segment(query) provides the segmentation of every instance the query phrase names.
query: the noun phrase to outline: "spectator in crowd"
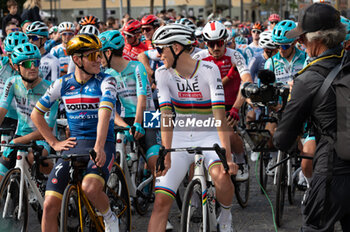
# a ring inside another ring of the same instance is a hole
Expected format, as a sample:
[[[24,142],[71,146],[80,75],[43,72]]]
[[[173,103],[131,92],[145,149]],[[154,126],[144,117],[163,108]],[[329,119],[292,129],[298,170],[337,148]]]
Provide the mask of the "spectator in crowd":
[[[8,22],[14,22],[18,27],[21,23],[21,17],[17,14],[18,6],[16,1],[14,0],[8,0],[7,3],[7,8],[9,12],[9,14],[8,14],[3,18],[2,23],[2,34],[4,39],[7,35],[5,30],[4,30],[6,27]]]
[[[23,11],[21,17],[23,21],[28,20],[32,22],[37,21],[42,21],[41,17],[39,13],[41,8],[41,0],[26,0],[26,1],[23,5]]]
[[[114,18],[114,16],[113,18],[112,16],[108,18],[107,21],[107,30],[118,30],[119,28],[119,20]]]

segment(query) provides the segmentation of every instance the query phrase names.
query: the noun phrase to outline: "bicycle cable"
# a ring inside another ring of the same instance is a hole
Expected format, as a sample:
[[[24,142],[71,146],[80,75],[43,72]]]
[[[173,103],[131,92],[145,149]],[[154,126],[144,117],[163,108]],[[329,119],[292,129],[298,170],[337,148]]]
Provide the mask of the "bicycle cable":
[[[277,225],[275,219],[275,215],[273,205],[268,195],[265,190],[261,184],[259,180],[257,169],[258,169],[258,163],[261,153],[259,152],[258,158],[256,162],[255,169],[255,176],[258,183],[258,184],[263,192],[270,205],[272,214],[273,221],[275,232],[278,232]]]

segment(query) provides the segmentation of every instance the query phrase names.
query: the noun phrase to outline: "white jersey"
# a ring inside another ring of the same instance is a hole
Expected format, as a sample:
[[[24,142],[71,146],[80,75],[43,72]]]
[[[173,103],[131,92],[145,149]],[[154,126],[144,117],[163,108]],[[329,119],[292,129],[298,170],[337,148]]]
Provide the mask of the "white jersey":
[[[72,55],[70,58],[70,60],[68,66],[67,74],[72,73],[76,72],[75,71],[75,68],[76,66],[72,59]]]
[[[175,110],[177,119],[182,119],[187,120],[191,119],[198,120],[214,119],[212,109],[219,108],[225,109],[225,101],[223,87],[218,67],[212,63],[204,61],[197,61],[195,70],[190,78],[182,78],[173,68],[167,69],[164,66],[157,69],[155,75],[158,91],[159,105],[161,110],[169,109],[173,106]],[[198,129],[197,125],[190,125],[192,131]],[[216,130],[215,126],[211,125],[210,131]],[[175,131],[177,130],[177,126],[175,124]]]
[[[221,72],[222,75],[223,73],[224,72],[228,72],[232,65],[236,66],[238,71],[241,76],[245,74],[250,74],[249,70],[246,64],[246,60],[244,58],[241,53],[236,50],[228,48],[227,47],[225,53],[221,58],[217,59],[214,59],[209,52],[208,49],[202,50],[196,54],[195,54],[193,58],[199,60],[203,60],[212,62],[217,64],[218,65]]]
[[[43,55],[40,61],[39,72],[41,77],[45,80],[47,80],[53,82],[57,79],[59,78],[60,72],[60,64],[58,59],[51,54],[49,53],[47,53]]]

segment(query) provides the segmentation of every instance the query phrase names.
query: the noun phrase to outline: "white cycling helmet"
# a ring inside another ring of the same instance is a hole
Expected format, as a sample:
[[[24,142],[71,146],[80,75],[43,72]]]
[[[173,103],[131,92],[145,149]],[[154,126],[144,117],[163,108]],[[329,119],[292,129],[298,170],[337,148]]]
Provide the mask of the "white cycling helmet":
[[[277,47],[275,43],[274,43],[272,39],[272,35],[271,31],[265,31],[260,34],[259,42],[258,43],[261,48],[266,49],[264,48],[271,49],[276,49]]]
[[[203,27],[198,27],[195,31],[195,36],[198,37],[202,37],[203,33]]]
[[[60,33],[64,31],[73,31],[74,33],[75,29],[75,25],[73,23],[69,22],[63,22],[59,24],[58,29],[58,30]]]
[[[227,37],[225,40],[225,42],[231,42],[232,38],[232,33],[230,33],[228,29],[226,29],[227,31],[228,36]]]
[[[332,1],[330,0],[313,0],[313,3],[319,3],[332,4]]]
[[[98,28],[92,25],[86,25],[84,26],[80,29],[79,34],[93,34],[97,36],[99,36],[100,33],[98,29],[96,29]]]
[[[224,39],[225,40],[228,36],[228,34],[226,28],[223,24],[218,21],[211,21],[207,23],[203,29],[203,36],[205,41],[211,41]]]
[[[157,29],[153,35],[152,39],[152,43],[156,45],[163,45],[172,44],[175,42],[179,43],[186,46],[187,45],[192,45],[196,41],[194,33],[194,31],[186,26],[185,26],[181,24],[172,24],[170,25],[162,26]]]

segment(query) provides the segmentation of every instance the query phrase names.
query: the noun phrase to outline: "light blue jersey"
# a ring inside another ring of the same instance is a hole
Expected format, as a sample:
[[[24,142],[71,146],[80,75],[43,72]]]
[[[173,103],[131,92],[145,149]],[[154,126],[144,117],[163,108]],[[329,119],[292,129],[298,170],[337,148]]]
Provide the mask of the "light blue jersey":
[[[274,72],[276,77],[276,82],[287,84],[288,82],[293,80],[293,76],[298,72],[303,69],[304,64],[306,57],[306,56],[305,52],[298,50],[300,49],[295,48],[296,50],[295,54],[293,58],[290,63],[287,59],[286,59],[282,57],[281,56],[279,52],[275,55],[267,60],[265,64],[265,69],[268,69]]]
[[[135,117],[137,104],[138,96],[143,95],[147,96],[146,110],[154,110],[154,104],[152,98],[152,94],[149,82],[147,77],[147,73],[145,68],[141,62],[135,61],[130,61],[125,69],[120,73],[111,68],[106,70],[106,73],[111,75],[116,78],[117,82],[117,90],[119,99],[122,105],[121,117]]]
[[[0,95],[2,95],[5,85],[6,81],[11,77],[15,75],[17,75],[17,71],[13,70],[9,62],[9,58],[7,57],[0,57]],[[13,119],[17,119],[17,115],[14,107],[12,107],[8,112],[5,117],[8,117]],[[12,106],[15,106],[15,104],[13,101]]]
[[[1,96],[0,103],[0,107],[4,108],[8,110],[12,108],[11,103],[13,99],[15,102],[15,109],[17,113],[18,117],[18,123],[16,131],[16,135],[23,136],[35,132],[36,128],[30,117],[31,114],[38,100],[43,96],[50,85],[50,82],[46,80],[42,80],[32,89],[27,90],[23,83],[21,75],[15,75],[8,79],[5,84],[5,89]],[[49,126],[53,128],[55,124],[57,115],[58,105],[56,101],[55,107],[51,108],[51,111],[46,114],[45,118]]]

